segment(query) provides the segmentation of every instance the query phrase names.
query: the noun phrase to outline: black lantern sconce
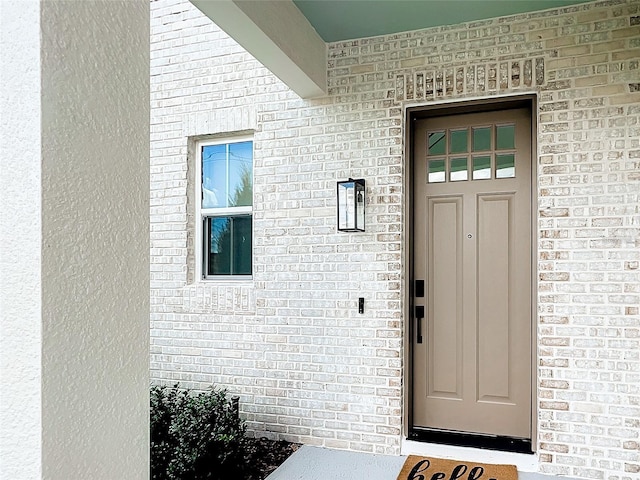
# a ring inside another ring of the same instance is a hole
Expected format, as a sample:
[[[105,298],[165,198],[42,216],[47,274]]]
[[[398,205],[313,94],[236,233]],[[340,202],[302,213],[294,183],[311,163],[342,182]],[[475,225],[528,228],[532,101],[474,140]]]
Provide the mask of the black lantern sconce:
[[[365,179],[350,179],[346,181],[341,181],[337,183],[337,222],[339,231],[352,232],[365,232]]]

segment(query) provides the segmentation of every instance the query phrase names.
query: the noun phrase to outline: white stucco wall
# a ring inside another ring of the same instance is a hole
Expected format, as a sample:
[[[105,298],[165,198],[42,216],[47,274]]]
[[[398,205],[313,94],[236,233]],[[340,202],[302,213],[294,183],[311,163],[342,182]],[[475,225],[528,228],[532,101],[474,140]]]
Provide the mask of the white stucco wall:
[[[149,477],[148,380],[148,328],[149,62],[149,5],[147,0],[82,2],[66,1],[3,4],[2,50],[12,62],[3,65],[3,78],[11,81],[3,91],[2,131],[3,135],[2,194],[2,345],[2,479],[140,479]]]
[[[40,254],[41,227],[40,206],[40,68],[39,1],[3,0],[0,4],[0,49],[2,60],[0,64],[1,119],[0,136],[0,286],[0,478],[19,480],[39,478],[40,474],[40,351],[41,347]]]

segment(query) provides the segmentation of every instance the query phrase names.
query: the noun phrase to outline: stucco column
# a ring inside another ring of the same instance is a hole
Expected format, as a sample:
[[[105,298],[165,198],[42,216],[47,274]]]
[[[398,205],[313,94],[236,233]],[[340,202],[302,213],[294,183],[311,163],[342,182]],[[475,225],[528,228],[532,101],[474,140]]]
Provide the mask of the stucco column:
[[[14,1],[0,1],[0,238],[0,478],[35,479],[41,476],[41,312],[41,203],[41,130],[39,14],[39,3]]]
[[[0,8],[2,65],[0,224],[0,326],[0,478],[25,479],[140,479],[149,477],[148,448],[149,254],[149,5],[147,0],[109,1],[3,1]]]

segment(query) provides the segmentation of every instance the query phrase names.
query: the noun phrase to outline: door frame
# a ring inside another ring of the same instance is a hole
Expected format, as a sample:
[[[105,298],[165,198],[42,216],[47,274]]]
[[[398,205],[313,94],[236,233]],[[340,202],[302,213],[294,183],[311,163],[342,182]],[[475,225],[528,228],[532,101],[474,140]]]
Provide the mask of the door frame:
[[[537,314],[538,296],[538,177],[537,130],[538,132],[537,94],[533,93],[486,98],[448,101],[418,105],[405,105],[404,125],[405,133],[405,166],[404,173],[405,197],[404,208],[405,228],[404,248],[405,254],[403,309],[404,325],[404,378],[403,427],[404,439],[457,446],[472,447],[522,453],[533,453],[537,450],[538,374],[537,364],[538,356]],[[414,309],[414,269],[413,265],[414,255],[413,235],[414,221],[414,195],[412,182],[413,170],[413,144],[415,120],[440,116],[505,110],[514,108],[528,108],[531,115],[531,241],[532,280],[531,285],[531,381],[531,442],[526,444],[515,443],[509,438],[459,433],[439,432],[425,436],[413,430],[413,361],[412,342],[415,326],[413,313]]]

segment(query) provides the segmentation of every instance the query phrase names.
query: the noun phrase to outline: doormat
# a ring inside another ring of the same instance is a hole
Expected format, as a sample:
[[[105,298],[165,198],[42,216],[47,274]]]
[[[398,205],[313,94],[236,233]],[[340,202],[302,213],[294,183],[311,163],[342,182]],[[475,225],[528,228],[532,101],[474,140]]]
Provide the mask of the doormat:
[[[467,461],[451,460],[417,456],[411,455],[406,460],[400,473],[396,480],[518,480],[517,468],[513,465],[495,464],[486,464]]]

